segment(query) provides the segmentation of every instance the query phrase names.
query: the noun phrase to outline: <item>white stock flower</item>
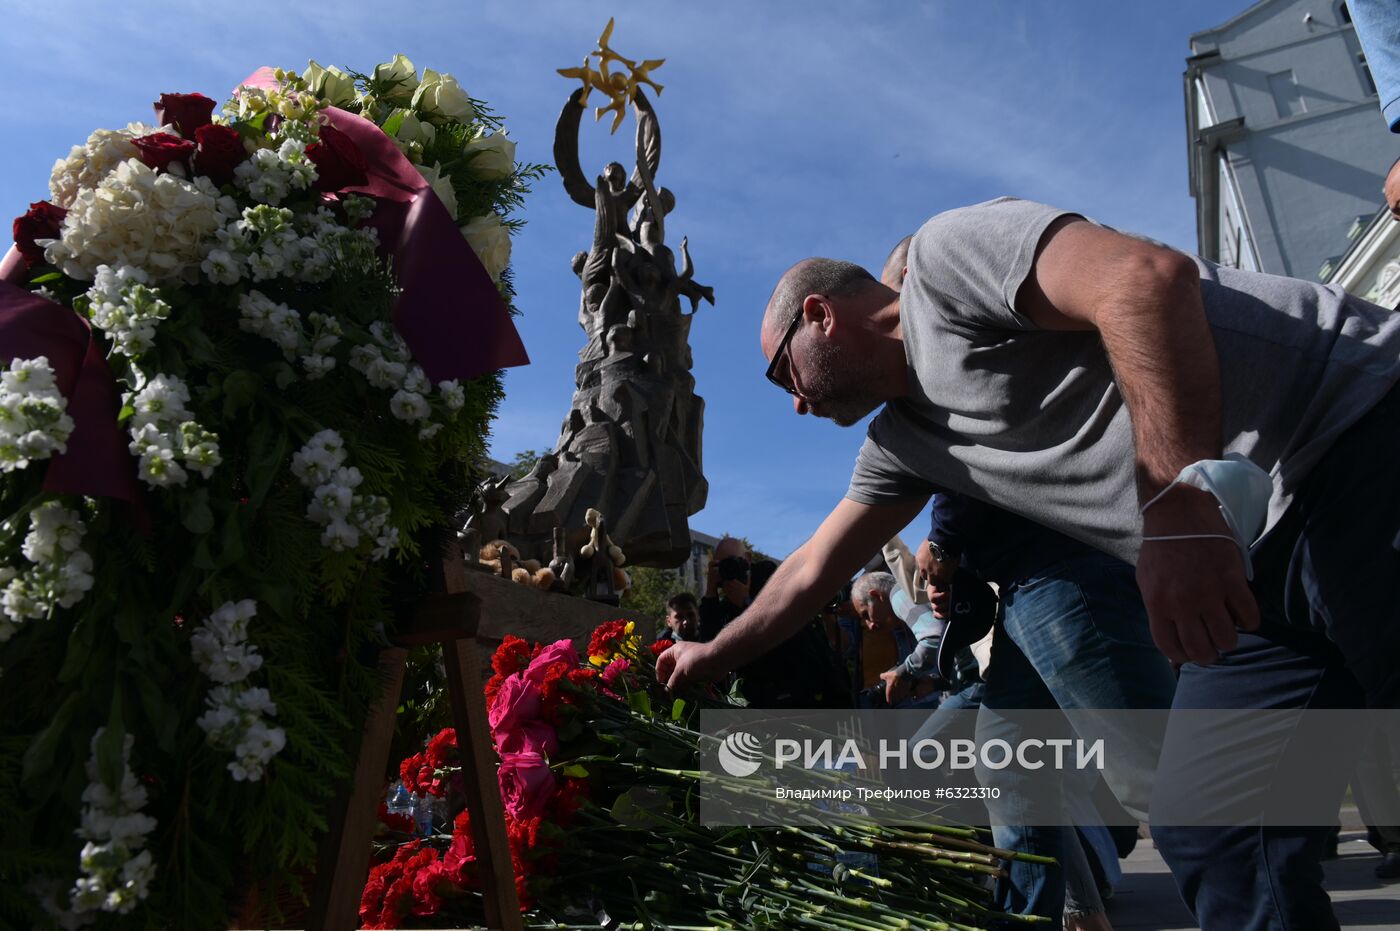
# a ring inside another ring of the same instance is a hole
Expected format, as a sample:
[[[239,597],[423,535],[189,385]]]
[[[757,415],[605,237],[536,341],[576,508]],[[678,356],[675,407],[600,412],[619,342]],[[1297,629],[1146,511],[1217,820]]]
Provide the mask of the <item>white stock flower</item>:
[[[75,425],[66,412],[67,402],[57,388],[55,377],[46,357],[41,356],[31,359],[14,359],[0,375],[0,473],[24,468],[32,461],[48,459],[54,454],[66,452],[66,443]]]
[[[126,734],[123,746],[121,792],[115,795],[101,782],[97,765],[97,745],[105,729],[99,729],[93,737],[91,754],[87,766],[89,784],[82,796],[84,804],[78,836],[87,841],[79,855],[80,876],[70,891],[71,907],[77,913],[103,911],[125,915],[146,898],[156,870],[150,851],[144,848],[148,837],[157,827],[156,819],[140,812],[148,797],[129,766],[135,737]]]
[[[322,484],[344,463],[346,456],[344,441],[336,431],[327,428],[312,436],[300,450],[292,456],[291,472],[304,486],[313,489]]]
[[[124,160],[94,188],[79,190],[64,219],[59,238],[45,248],[45,258],[70,277],[80,280],[92,280],[99,265],[143,267],[158,281],[190,276],[203,260],[207,242],[222,225],[221,199],[206,177],[189,181],[168,173],[158,174],[137,159]]]
[[[40,504],[29,512],[30,528],[21,545],[21,554],[31,564],[22,571],[10,566],[0,566],[0,641],[9,640],[24,621],[45,617],[57,607],[72,607],[93,587],[93,558],[80,547],[86,528],[79,513],[53,499]]]
[[[360,536],[359,531],[344,520],[335,519],[326,525],[321,538],[322,545],[334,551],[342,551],[356,548],[359,544]]]
[[[152,348],[158,324],[169,317],[171,307],[163,300],[159,290],[148,286],[148,277],[143,270],[129,266],[112,267],[100,264],[95,272],[93,285],[85,294],[89,301],[89,317],[94,326],[104,331],[112,341],[115,351],[130,358],[135,358]]]
[[[285,304],[274,302],[260,291],[251,290],[240,298],[240,329],[270,340],[280,348],[288,361],[293,360],[304,347],[305,338],[299,313]]]
[[[189,419],[190,415],[187,405],[190,400],[189,388],[178,377],[161,373],[151,378],[134,396],[131,403],[135,411],[132,420],[135,431],[151,424],[160,428],[173,427]]]
[[[454,412],[461,410],[465,404],[465,391],[457,380],[438,382],[438,389],[448,410]]]
[[[514,171],[516,144],[502,131],[496,131],[488,135],[479,135],[468,141],[464,147],[464,154],[469,158],[469,165],[473,173],[484,179],[501,179],[507,177]]]
[[[493,280],[499,280],[501,274],[510,262],[511,242],[508,228],[504,226],[499,216],[493,212],[480,217],[475,218],[459,229]]]
[[[430,406],[424,397],[416,392],[401,389],[390,398],[390,411],[396,418],[409,422],[414,422],[427,418],[431,412]]]

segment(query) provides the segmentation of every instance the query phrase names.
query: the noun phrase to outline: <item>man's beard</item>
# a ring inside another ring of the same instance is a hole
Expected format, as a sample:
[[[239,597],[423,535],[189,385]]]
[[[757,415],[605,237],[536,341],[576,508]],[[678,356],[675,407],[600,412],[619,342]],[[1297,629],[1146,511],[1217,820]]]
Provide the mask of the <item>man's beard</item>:
[[[810,354],[811,377],[807,381],[804,396],[812,412],[841,426],[846,427],[856,424],[883,402],[869,387],[870,378],[851,359],[844,357],[840,349],[828,341],[818,340],[812,342]],[[819,413],[810,406],[817,403],[825,410]]]

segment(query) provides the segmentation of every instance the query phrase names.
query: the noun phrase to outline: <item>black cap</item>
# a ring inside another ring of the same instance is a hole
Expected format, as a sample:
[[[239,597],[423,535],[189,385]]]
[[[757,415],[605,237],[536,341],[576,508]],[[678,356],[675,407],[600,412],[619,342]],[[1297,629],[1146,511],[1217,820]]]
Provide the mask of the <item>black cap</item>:
[[[947,623],[939,644],[937,662],[939,674],[943,679],[952,681],[955,675],[956,655],[963,649],[983,639],[991,629],[996,620],[999,603],[996,593],[991,586],[966,569],[959,568],[955,573],[951,587]]]

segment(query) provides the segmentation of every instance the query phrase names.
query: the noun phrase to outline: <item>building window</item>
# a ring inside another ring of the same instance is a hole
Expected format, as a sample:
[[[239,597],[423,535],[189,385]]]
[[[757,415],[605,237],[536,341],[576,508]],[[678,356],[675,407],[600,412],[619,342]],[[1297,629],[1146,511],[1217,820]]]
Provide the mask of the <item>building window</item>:
[[[1367,94],[1374,96],[1378,95],[1378,90],[1368,66],[1364,52],[1358,52],[1357,58],[1360,68],[1363,82],[1363,86]]]
[[[1305,107],[1292,69],[1269,75],[1267,79],[1276,107],[1280,119],[1294,116],[1305,111]]]

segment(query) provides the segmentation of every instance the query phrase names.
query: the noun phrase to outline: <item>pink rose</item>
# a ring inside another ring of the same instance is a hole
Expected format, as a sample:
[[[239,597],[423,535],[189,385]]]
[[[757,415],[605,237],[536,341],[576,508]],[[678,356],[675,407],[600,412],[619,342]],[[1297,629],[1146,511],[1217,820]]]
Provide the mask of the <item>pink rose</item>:
[[[503,753],[498,775],[503,804],[508,818],[518,822],[542,815],[553,795],[555,784],[553,773],[540,755],[536,753]]]
[[[525,676],[537,685],[541,684],[548,668],[552,663],[562,661],[568,664],[570,668],[578,666],[580,662],[580,658],[571,641],[567,639],[561,639],[543,648],[537,657],[530,662],[525,672]]]
[[[499,736],[517,730],[525,722],[536,720],[540,717],[541,705],[541,695],[538,687],[518,673],[506,678],[499,690],[488,716],[493,735]]]
[[[499,753],[533,753],[546,757],[552,756],[559,751],[559,742],[554,726],[543,720],[535,720],[521,723],[514,729],[497,737],[497,749]]]

